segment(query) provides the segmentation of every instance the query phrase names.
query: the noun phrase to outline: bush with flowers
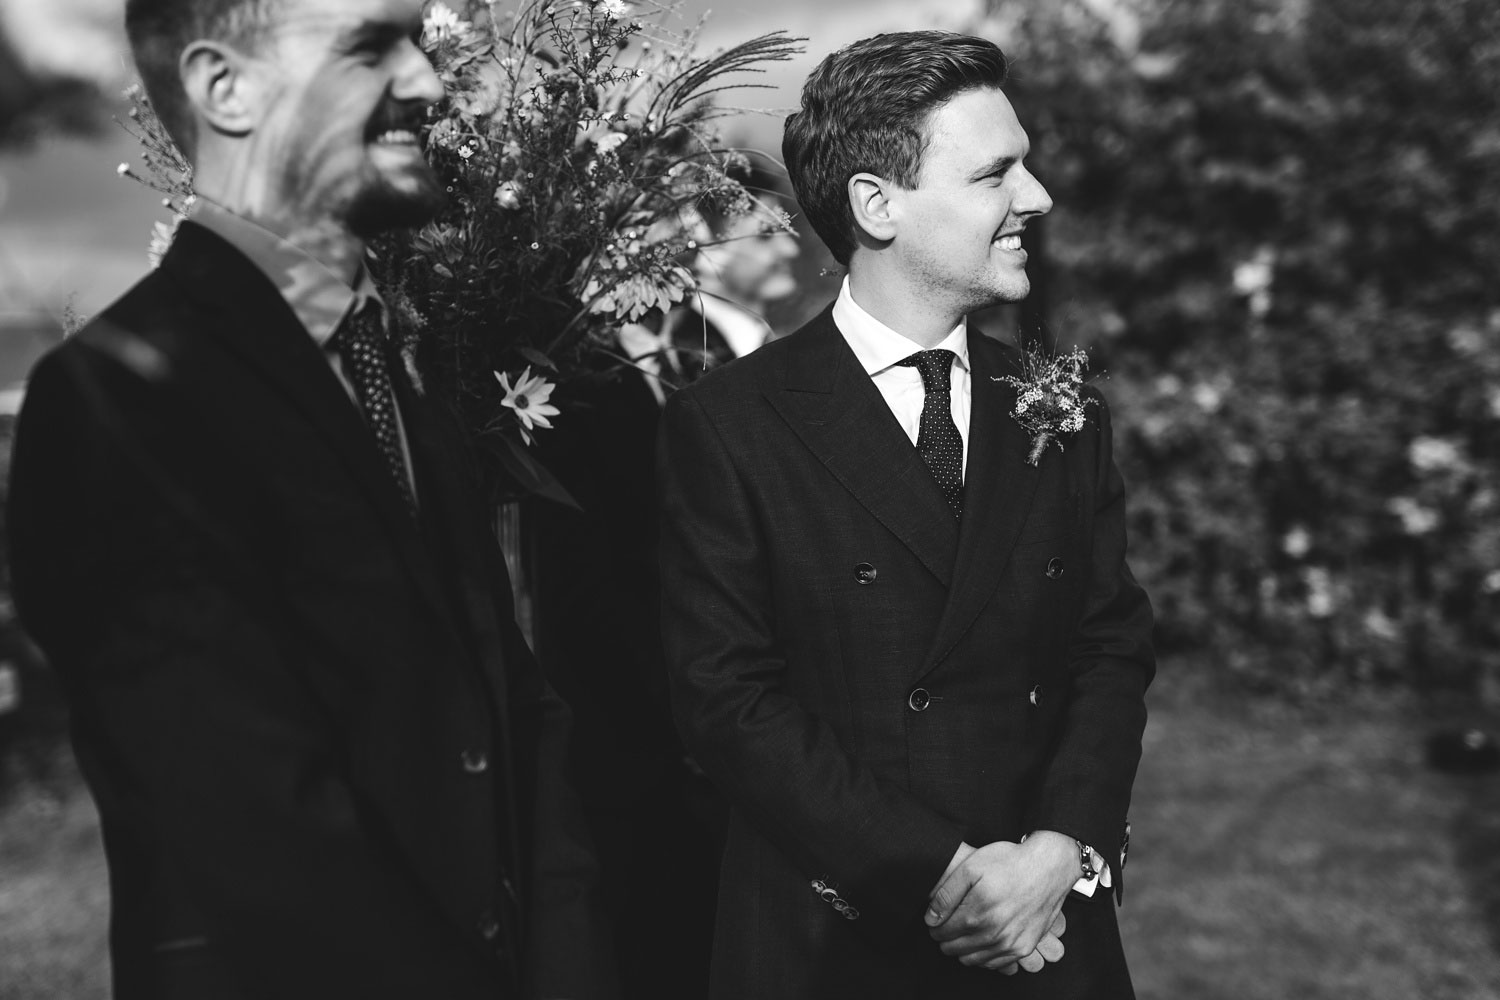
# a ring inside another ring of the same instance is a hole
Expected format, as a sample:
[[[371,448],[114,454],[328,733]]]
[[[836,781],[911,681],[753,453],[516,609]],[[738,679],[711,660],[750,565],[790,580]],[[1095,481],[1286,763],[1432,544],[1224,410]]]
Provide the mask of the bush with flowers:
[[[1117,454],[1130,491],[1131,562],[1157,609],[1159,645],[1262,688],[1307,697],[1333,697],[1353,687],[1391,682],[1500,697],[1500,290],[1500,62],[1473,40],[1500,34],[1500,8],[1488,0],[1413,5],[1399,0],[1136,1],[1103,7],[1087,0],[991,0],[979,31],[995,38],[1016,61],[1009,87],[1034,146],[1028,161],[1057,203],[1033,235],[1035,283],[1047,300],[1047,326],[1090,348],[1115,416]]]

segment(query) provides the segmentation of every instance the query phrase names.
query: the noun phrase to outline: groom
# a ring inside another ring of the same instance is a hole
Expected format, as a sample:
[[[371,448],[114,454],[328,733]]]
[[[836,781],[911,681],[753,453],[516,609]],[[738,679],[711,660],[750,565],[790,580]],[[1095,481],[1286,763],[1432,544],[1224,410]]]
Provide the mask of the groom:
[[[1028,294],[1023,233],[1052,203],[1024,163],[1029,143],[1003,90],[1007,63],[992,43],[956,34],[917,32],[868,38],[828,57],[805,83],[801,110],[786,121],[784,155],[806,217],[849,273],[836,303],[800,331],[697,381],[667,402],[661,439],[663,621],[676,715],[692,752],[734,805],[722,875],[712,998],[1023,997],[1114,1000],[1132,995],[1111,899],[1121,887],[1127,809],[1145,722],[1143,695],[1154,671],[1149,603],[1125,565],[1124,490],[1112,460],[1108,407],[1090,390],[1086,425],[1029,465],[1030,437],[1012,417],[1019,352],[967,329],[970,311]]]
[[[125,14],[135,58],[155,108],[194,166],[198,205],[157,269],[37,366],[20,420],[10,493],[14,586],[23,620],[67,686],[78,758],[98,804],[111,878],[111,956],[118,1000],[380,1000],[609,996],[588,900],[594,865],[562,775],[569,717],[539,672],[513,620],[509,582],[469,476],[459,428],[413,388],[386,348],[384,306],[364,266],[365,240],[383,229],[424,222],[441,197],[416,138],[442,87],[415,40],[423,24],[418,0],[129,0]]]

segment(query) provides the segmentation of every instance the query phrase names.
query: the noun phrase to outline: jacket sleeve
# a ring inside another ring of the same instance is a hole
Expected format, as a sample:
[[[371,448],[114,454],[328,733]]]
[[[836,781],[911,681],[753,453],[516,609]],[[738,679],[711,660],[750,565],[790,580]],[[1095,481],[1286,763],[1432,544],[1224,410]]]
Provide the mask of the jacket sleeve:
[[[1113,460],[1109,409],[1101,396],[1093,392],[1097,416],[1082,433],[1097,433],[1097,448],[1085,453],[1095,455],[1091,546],[1092,550],[1082,612],[1068,651],[1069,696],[1060,737],[1044,779],[1032,828],[1056,830],[1093,846],[1111,867],[1116,892],[1122,884],[1120,860],[1131,790],[1141,753],[1141,742],[1146,720],[1144,694],[1156,670],[1151,640],[1153,620],[1148,598],[1126,565],[1125,496],[1123,482]]]
[[[15,587],[23,620],[48,652],[68,688],[82,764],[109,827],[161,854],[137,859],[143,867],[171,859],[212,952],[259,996],[314,1000],[337,996],[409,1000],[418,997],[493,999],[502,988],[492,963],[440,912],[354,785],[326,705],[306,685],[305,646],[288,633],[273,588],[236,545],[212,498],[182,484],[189,471],[215,459],[201,451],[176,452],[177,443],[198,443],[191,422],[163,410],[125,432],[108,409],[122,391],[153,401],[109,362],[82,363],[89,353],[75,348],[42,364],[32,379],[17,436],[9,511]],[[134,952],[147,955],[158,942],[138,940]],[[138,932],[133,926],[116,926],[116,941]]]
[[[862,926],[872,919],[887,931],[919,924],[928,898],[963,839],[960,827],[850,757],[827,724],[804,709],[788,687],[785,649],[778,638],[767,532],[774,530],[774,512],[756,509],[742,473],[711,419],[688,388],[667,401],[658,450],[662,538],[663,630],[677,724],[695,757],[741,812],[811,877],[826,878],[859,913]]]
[[[537,997],[600,1000],[617,996],[613,952],[597,893],[598,866],[568,768],[573,713],[552,689],[517,624],[509,580],[498,546],[489,538],[485,542],[501,599],[498,613],[505,649],[519,794],[528,827],[524,839],[531,854],[528,923],[529,966],[533,971]]]

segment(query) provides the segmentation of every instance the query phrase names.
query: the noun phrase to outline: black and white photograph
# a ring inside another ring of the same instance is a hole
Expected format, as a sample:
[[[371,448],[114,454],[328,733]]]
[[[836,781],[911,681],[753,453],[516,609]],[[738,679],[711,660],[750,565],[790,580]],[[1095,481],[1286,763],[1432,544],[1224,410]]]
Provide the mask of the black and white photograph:
[[[0,1000],[1500,1000],[1500,5],[1483,0],[0,0]]]

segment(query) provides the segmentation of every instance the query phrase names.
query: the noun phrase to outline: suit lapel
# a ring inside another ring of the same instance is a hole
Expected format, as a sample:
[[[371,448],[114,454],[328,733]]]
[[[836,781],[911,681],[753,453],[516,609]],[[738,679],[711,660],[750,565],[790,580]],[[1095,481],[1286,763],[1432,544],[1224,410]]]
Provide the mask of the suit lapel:
[[[974,329],[970,329],[971,409],[963,514],[949,598],[932,645],[918,675],[931,671],[952,649],[994,595],[1034,499],[1039,478],[1038,469],[1025,462],[1030,443],[1027,433],[1010,415],[1016,401],[1016,390],[995,378],[1018,373],[1001,348]]]
[[[830,308],[793,336],[781,385],[766,396],[796,434],[860,504],[892,532],[946,586],[951,579],[959,531],[939,487],[833,321]]]
[[[323,355],[270,280],[232,246],[200,226],[185,222],[160,266],[177,280],[185,292],[222,320],[205,325],[205,332],[219,340],[287,398],[303,415],[360,486],[362,493],[376,508],[392,542],[417,583],[439,614],[448,617],[448,608],[428,554],[423,551],[420,533],[385,467],[374,438]]]

